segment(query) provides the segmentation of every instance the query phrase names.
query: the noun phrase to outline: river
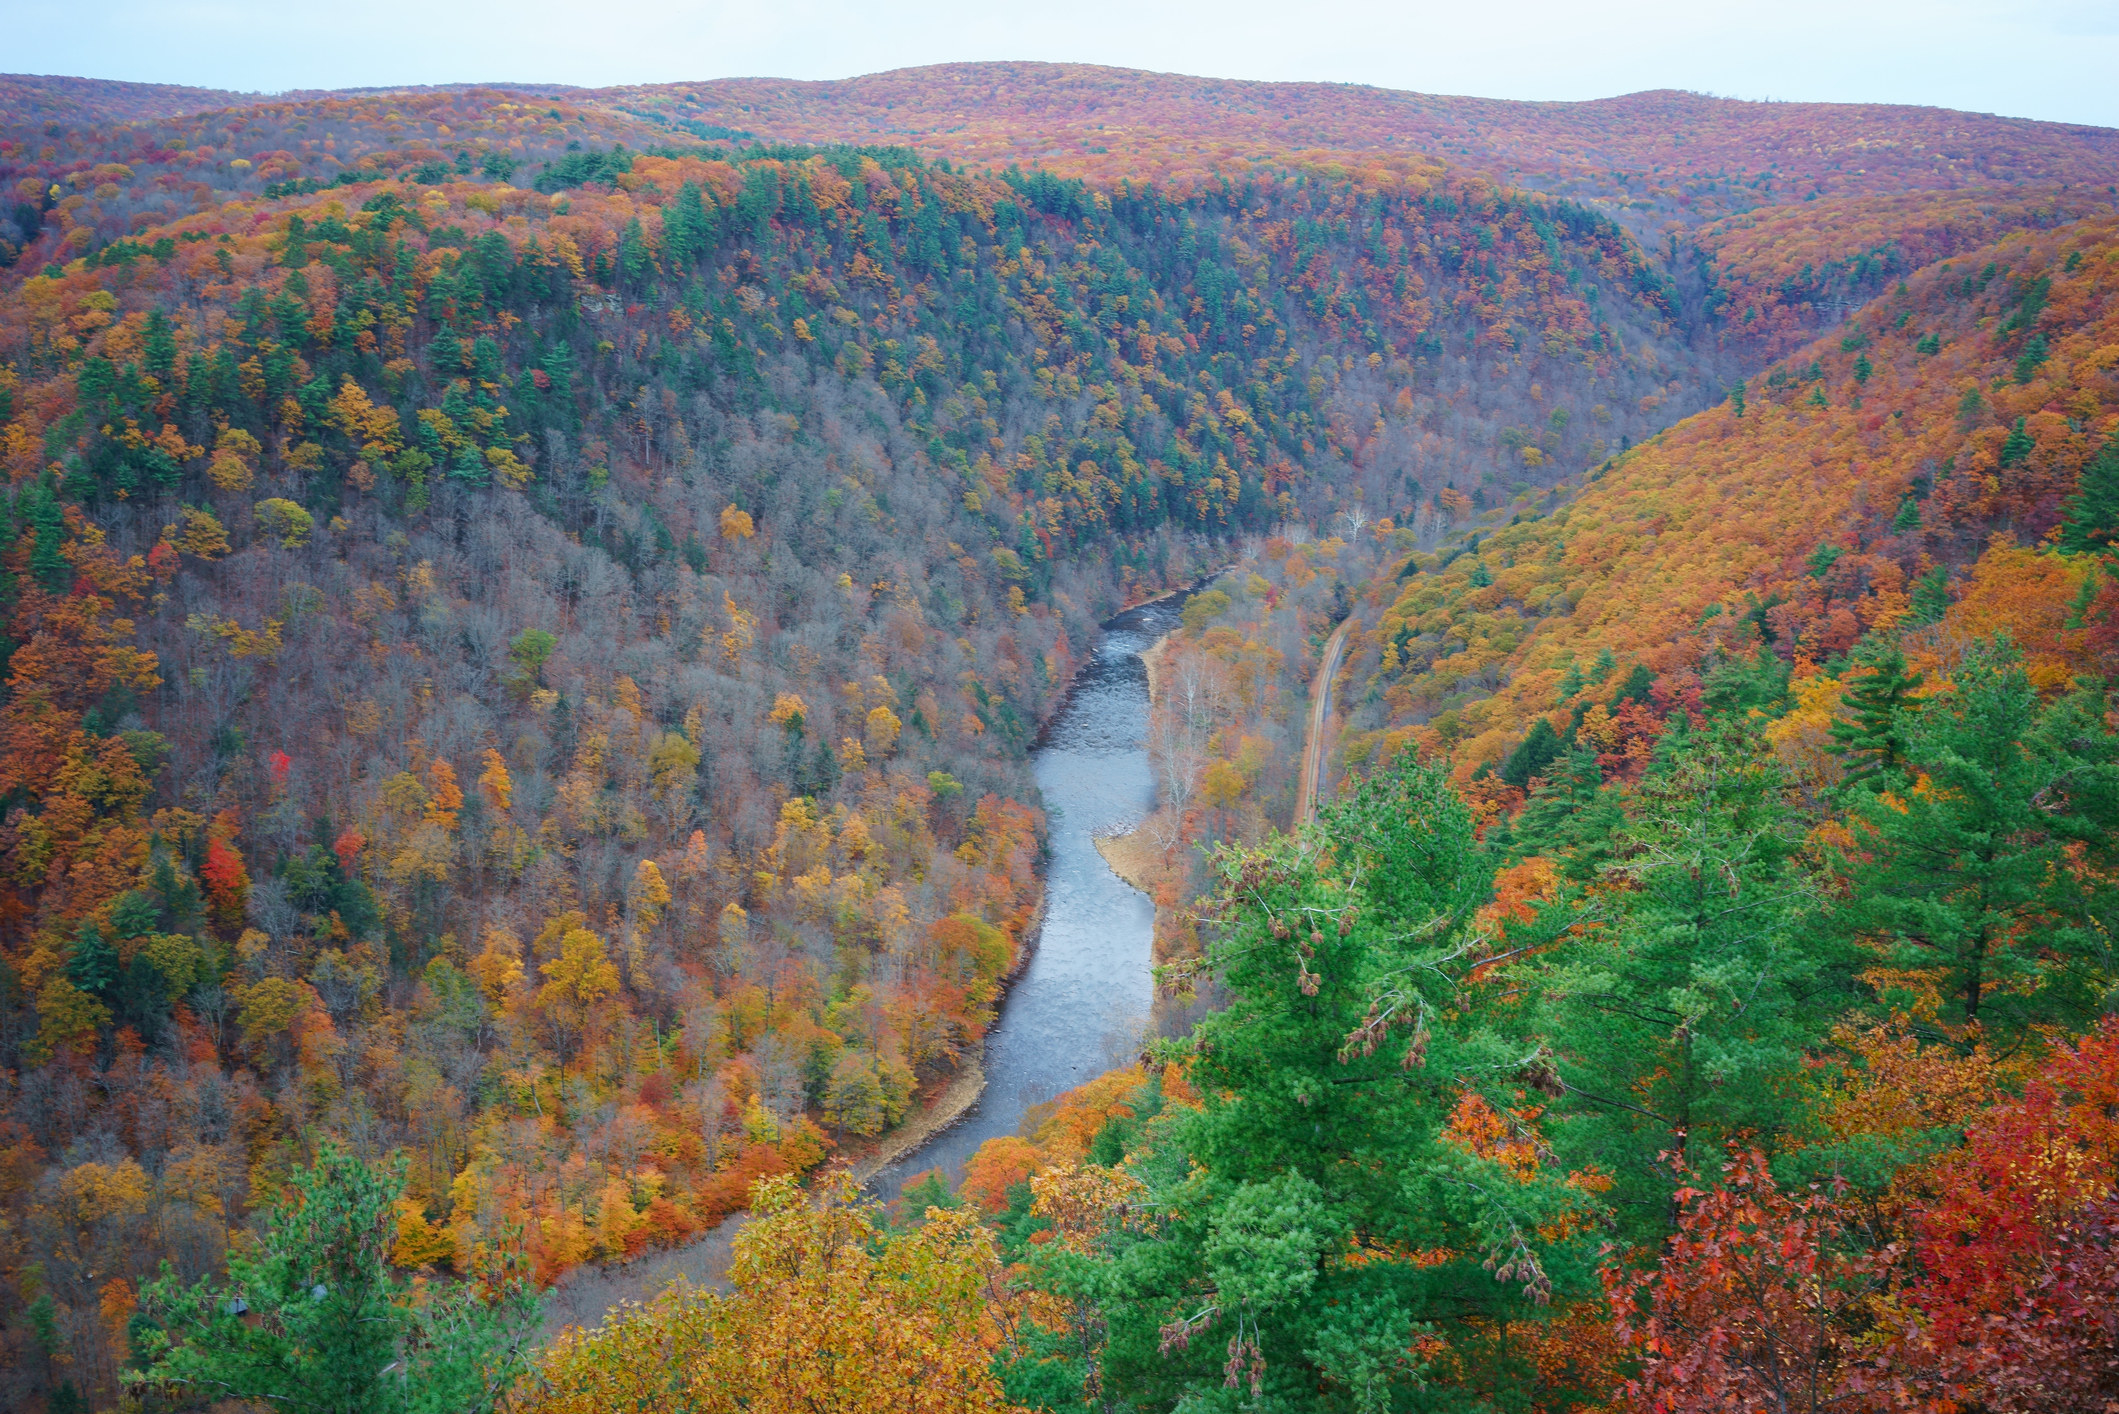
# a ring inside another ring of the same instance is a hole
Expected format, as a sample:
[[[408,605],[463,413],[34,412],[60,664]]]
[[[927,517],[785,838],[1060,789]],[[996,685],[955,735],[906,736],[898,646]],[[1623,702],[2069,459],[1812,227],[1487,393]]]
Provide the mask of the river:
[[[1042,918],[1030,959],[1009,990],[985,1045],[986,1089],[962,1119],[869,1180],[870,1190],[894,1198],[908,1178],[940,1167],[953,1184],[965,1159],[988,1138],[1017,1132],[1028,1109],[1136,1057],[1151,1028],[1153,909],[1151,899],[1116,877],[1094,846],[1097,837],[1126,833],[1153,809],[1156,786],[1145,746],[1150,702],[1146,669],[1139,655],[1178,624],[1183,594],[1127,610],[1107,621],[1093,658],[1083,666],[1034,753],[1034,770],[1048,818],[1049,853]],[[562,1278],[544,1313],[548,1336],[566,1325],[596,1326],[619,1300],[646,1300],[680,1277],[696,1286],[722,1287],[732,1239],[744,1221],[739,1215],[690,1245],[623,1265],[579,1267]]]
[[[1178,624],[1181,595],[1138,606],[1108,620],[1092,660],[1084,664],[1034,753],[1033,766],[1047,815],[1049,848],[1044,909],[1031,957],[1007,995],[985,1045],[986,1090],[964,1118],[874,1177],[871,1186],[881,1196],[895,1196],[906,1179],[937,1167],[954,1183],[964,1160],[989,1138],[1018,1132],[1027,1110],[1138,1056],[1151,1026],[1153,907],[1150,898],[1119,879],[1096,850],[1097,837],[1127,833],[1154,808],[1155,782],[1145,746],[1149,704],[1148,679],[1140,654]]]

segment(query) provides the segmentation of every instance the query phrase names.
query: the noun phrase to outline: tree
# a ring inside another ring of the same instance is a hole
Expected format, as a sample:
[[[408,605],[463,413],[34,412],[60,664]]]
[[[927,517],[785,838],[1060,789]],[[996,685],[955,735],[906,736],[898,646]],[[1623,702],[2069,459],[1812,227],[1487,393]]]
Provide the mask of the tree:
[[[1857,662],[1867,670],[1853,679],[1842,700],[1851,717],[1832,723],[1833,752],[1844,761],[1847,785],[1875,789],[1905,767],[1903,716],[1912,694],[1921,686],[1921,674],[1908,671],[1902,650],[1895,640],[1869,640],[1857,652]]]
[[[403,1410],[455,1414],[493,1409],[525,1367],[540,1303],[518,1263],[502,1259],[474,1282],[448,1289],[416,1284],[393,1273],[389,1263],[405,1163],[378,1170],[327,1142],[313,1166],[294,1170],[286,1190],[267,1207],[256,1243],[229,1251],[227,1277],[185,1285],[168,1269],[142,1292],[143,1308],[158,1327],[143,1339],[144,1381],[185,1401],[260,1401],[276,1409],[332,1414]]]
[[[1449,1123],[1467,1088],[1490,1095],[1496,1113],[1523,1108],[1514,1091],[1536,1048],[1494,1031],[1461,1002],[1475,965],[1464,930],[1489,891],[1490,868],[1473,839],[1472,817],[1440,772],[1405,753],[1324,814],[1316,830],[1216,855],[1215,925],[1204,964],[1227,990],[1229,1005],[1199,1022],[1186,1049],[1202,1108],[1169,1107],[1146,1127],[1128,1171],[1083,1167],[1077,1175],[1108,1190],[1092,1225],[1062,1218],[1081,1204],[1060,1203],[1054,1220],[1087,1235],[1035,1249],[1043,1283],[1109,1327],[1069,1356],[1076,1380],[1100,1383],[1115,1401],[1152,1407],[1232,1405],[1245,1389],[1283,1409],[1388,1408],[1423,1380],[1423,1359],[1409,1353],[1420,1330],[1447,1340],[1473,1323],[1533,1319],[1555,1288],[1588,1283],[1588,1258],[1578,1232],[1590,1195],[1540,1164],[1511,1169],[1458,1141]]]
[[[1614,1328],[1621,1342],[1639,1360],[1639,1372],[1621,1388],[1620,1408],[1648,1414],[1748,1414],[1756,1409],[1815,1414],[1862,1407],[1849,1367],[1859,1360],[1865,1300],[1884,1285],[1889,1258],[1847,1248],[1843,1215],[1833,1195],[1819,1191],[1793,1199],[1779,1189],[1763,1155],[1751,1150],[1724,1165],[1722,1182],[1709,1191],[1680,1186],[1675,1196],[1682,1209],[1675,1231],[1653,1267],[1634,1273],[1607,1271]]]
[[[1506,759],[1496,774],[1506,783],[1520,790],[1527,790],[1532,780],[1543,776],[1549,767],[1565,753],[1566,745],[1545,717],[1536,719],[1523,740]]]
[[[559,955],[541,964],[540,971],[548,979],[536,992],[536,1002],[551,1022],[556,1046],[563,1064],[569,1057],[571,1040],[577,1040],[599,1002],[619,989],[619,977],[615,965],[609,960],[602,937],[587,928],[580,914],[570,914],[546,928],[548,934],[559,926]]]
[[[750,1191],[752,1219],[735,1239],[727,1297],[676,1289],[649,1306],[625,1312],[601,1331],[562,1335],[526,1393],[526,1414],[597,1414],[616,1408],[687,1408],[710,1414],[810,1414],[821,1409],[846,1414],[976,1414],[1013,1409],[993,1372],[994,1348],[1012,1321],[992,1238],[972,1210],[929,1208],[919,1226],[893,1233],[843,1174],[825,1179],[812,1201],[790,1176],[761,1180]]]
[[[1555,1146],[1577,1164],[1595,1164],[1615,1177],[1618,1211],[1657,1237],[1668,1216],[1669,1153],[1685,1164],[1741,1132],[1768,1144],[1795,1123],[1786,1088],[1803,1072],[1808,1048],[1846,999],[1845,955],[1803,938],[1802,919],[1810,890],[1791,860],[1800,836],[1784,800],[1785,785],[1748,719],[1729,715],[1692,731],[1673,725],[1639,787],[1599,891],[1545,925],[1572,924],[1532,967],[1544,1011],[1533,1027],[1552,1047],[1561,1096],[1552,1125]]]
[[[2083,466],[2075,495],[2070,501],[2061,527],[2060,544],[2067,552],[2111,555],[2119,552],[2119,437],[2113,437]]]
[[[92,918],[82,922],[75,935],[66,963],[66,975],[81,992],[103,998],[116,983],[121,967],[119,955]]]
[[[2084,910],[2083,886],[2069,862],[2071,840],[2094,838],[2110,821],[2083,817],[2109,795],[2108,766],[2073,759],[2067,744],[2040,730],[2041,712],[2019,656],[2006,641],[1976,645],[1953,674],[1948,690],[1922,700],[1905,736],[1904,757],[1921,784],[1901,793],[1862,795],[1851,801],[1857,854],[1840,865],[1851,895],[1840,919],[1896,976],[1895,986],[1935,990],[1945,1022],[2018,1041],[2037,1025],[2085,1024],[2103,1004],[2113,963],[2100,929]],[[2059,789],[2074,774],[2080,787]]]

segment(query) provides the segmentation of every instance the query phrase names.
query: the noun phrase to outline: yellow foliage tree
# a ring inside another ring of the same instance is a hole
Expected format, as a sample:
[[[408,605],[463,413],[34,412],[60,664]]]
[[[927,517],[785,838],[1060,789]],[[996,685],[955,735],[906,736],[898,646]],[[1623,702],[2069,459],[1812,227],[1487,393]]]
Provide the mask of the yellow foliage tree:
[[[541,965],[540,972],[548,979],[539,989],[535,1000],[552,1025],[556,1047],[564,1063],[570,1052],[569,1040],[577,1039],[586,1027],[596,1004],[616,991],[620,980],[615,965],[609,960],[603,938],[578,923],[567,928],[560,939],[560,954]]]
[[[599,1414],[612,1409],[686,1408],[707,1414],[973,1414],[1013,1410],[993,1373],[994,1356],[1010,1332],[1011,1304],[1000,1296],[1002,1274],[991,1236],[972,1212],[929,1209],[921,1227],[887,1236],[875,1209],[843,1174],[824,1183],[812,1204],[791,1176],[762,1180],[751,1188],[753,1219],[735,1240],[730,1296],[677,1288],[648,1306],[626,1308],[595,1332],[570,1331],[551,1347],[539,1372],[519,1394],[527,1414]]]

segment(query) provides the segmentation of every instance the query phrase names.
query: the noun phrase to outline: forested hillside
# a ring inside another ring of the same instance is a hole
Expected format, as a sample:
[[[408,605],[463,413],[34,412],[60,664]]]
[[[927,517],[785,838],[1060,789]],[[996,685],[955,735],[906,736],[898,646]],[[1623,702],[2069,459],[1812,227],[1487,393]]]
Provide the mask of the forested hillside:
[[[26,80],[0,128],[0,445],[7,682],[0,708],[0,1381],[11,1406],[187,1407],[207,1396],[218,1345],[287,1340],[257,1368],[326,1367],[329,1340],[256,1294],[305,1291],[318,1243],[399,1371],[470,1407],[588,1408],[837,1396],[855,1408],[950,1407],[1686,1408],[1687,1381],[1815,1408],[2076,1408],[2108,1389],[2110,1141],[2114,719],[2119,352],[2113,135],[1953,114],[1641,96],[1599,105],[1509,105],[1016,66],[967,66],[816,86],[729,81],[618,91],[476,88],[249,99]],[[885,1215],[835,1177],[976,1056],[1037,915],[1045,828],[1027,754],[1110,612],[1207,576],[1158,662],[1152,850],[1166,1038]],[[727,1297],[684,1292],[529,1358],[472,1336],[573,1267],[681,1243],[749,1206]],[[1341,806],[1288,829],[1318,650],[1351,618],[1326,744]]]

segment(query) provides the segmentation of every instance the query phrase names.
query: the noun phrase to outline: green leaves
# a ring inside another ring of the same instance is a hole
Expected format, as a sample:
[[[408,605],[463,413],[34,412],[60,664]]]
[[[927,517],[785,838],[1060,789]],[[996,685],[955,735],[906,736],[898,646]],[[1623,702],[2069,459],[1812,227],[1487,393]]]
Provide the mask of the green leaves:
[[[1259,1313],[1304,1299],[1316,1285],[1319,1261],[1330,1244],[1335,1225],[1325,1209],[1322,1190],[1315,1182],[1297,1173],[1282,1173],[1264,1181],[1238,1185],[1217,1207],[1201,1250],[1206,1268],[1225,1304],[1241,1304]]]
[[[150,1364],[143,1380],[170,1389],[186,1402],[267,1401],[276,1409],[334,1414],[398,1411],[462,1414],[492,1409],[523,1368],[540,1301],[519,1266],[505,1262],[480,1282],[444,1289],[416,1287],[390,1270],[388,1256],[395,1231],[395,1203],[405,1184],[402,1160],[382,1171],[327,1143],[312,1168],[296,1171],[253,1244],[231,1250],[225,1283],[209,1278],[186,1288],[169,1271],[143,1291],[143,1307],[159,1324],[138,1353]]]

